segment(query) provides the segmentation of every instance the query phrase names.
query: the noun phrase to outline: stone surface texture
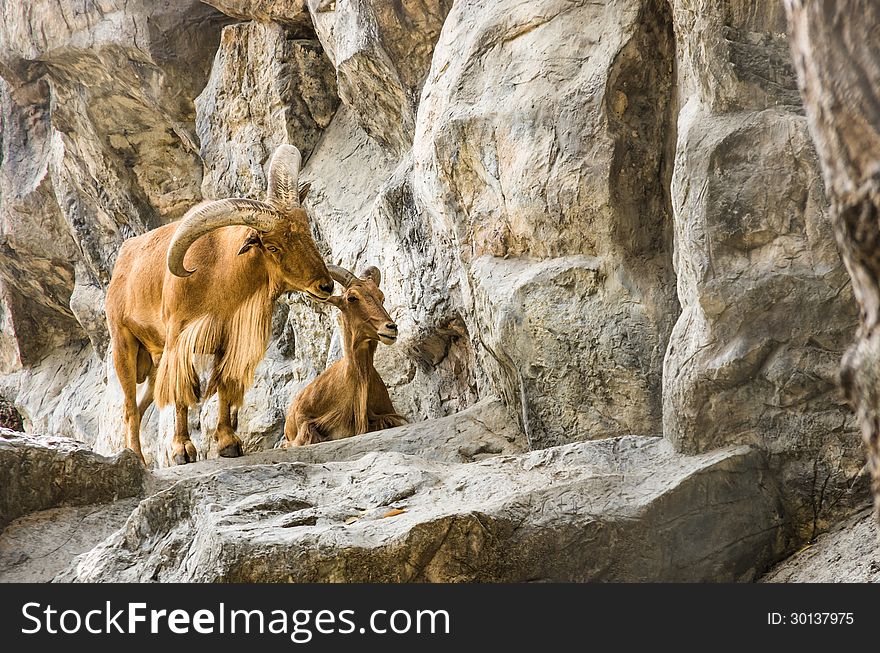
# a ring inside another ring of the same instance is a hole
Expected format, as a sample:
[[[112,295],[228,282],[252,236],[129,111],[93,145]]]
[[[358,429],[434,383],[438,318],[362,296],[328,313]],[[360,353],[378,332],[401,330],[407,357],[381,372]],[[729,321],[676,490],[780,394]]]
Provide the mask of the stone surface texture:
[[[680,102],[671,189],[675,242],[675,268],[681,312],[667,345],[663,373],[663,434],[685,452],[705,451],[730,443],[750,443],[767,451],[805,540],[859,504],[865,488],[864,455],[836,378],[841,356],[856,326],[857,313],[849,280],[836,249],[817,157],[807,129],[787,41],[785,12],[781,2],[740,2],[718,3],[683,0],[674,3]]]
[[[694,457],[679,455],[661,438],[626,437],[563,446],[516,456],[502,456],[467,464],[438,462],[393,452],[373,452],[351,462],[241,466],[190,476],[140,502],[122,528],[73,563],[56,581],[130,581],[267,582],[292,581],[387,582],[452,581],[652,581],[751,580],[761,567],[778,555],[783,525],[776,492],[764,475],[762,457],[746,447],[731,447]]]
[[[21,515],[60,506],[104,503],[141,494],[145,481],[145,470],[133,453],[127,450],[111,458],[96,454],[78,442],[64,438],[44,436],[37,437],[16,433],[0,427],[0,477],[3,481],[0,491],[0,530]]]
[[[834,528],[818,537],[816,541],[773,568],[761,578],[759,582],[858,583],[871,582],[880,584],[880,552],[877,545],[879,533],[870,509],[862,511],[838,524]]]
[[[880,57],[870,45],[872,35],[880,28],[880,6],[851,0],[830,4],[804,0],[789,0],[786,5],[789,21],[791,49],[812,137],[816,146],[831,207],[831,219],[839,249],[853,284],[853,293],[859,308],[858,328],[844,357],[840,372],[841,384],[855,412],[867,450],[868,469],[872,477],[876,516],[880,520],[880,400],[878,377],[880,356],[880,296],[878,244],[880,240],[880,155],[877,150],[880,143]]]

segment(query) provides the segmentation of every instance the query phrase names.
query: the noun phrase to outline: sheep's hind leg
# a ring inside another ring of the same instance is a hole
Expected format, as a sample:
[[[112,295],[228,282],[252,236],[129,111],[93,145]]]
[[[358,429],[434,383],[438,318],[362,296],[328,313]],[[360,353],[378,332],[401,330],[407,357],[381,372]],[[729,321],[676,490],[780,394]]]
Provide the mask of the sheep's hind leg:
[[[218,390],[219,399],[218,414],[218,424],[215,436],[218,442],[218,452],[221,457],[238,457],[243,455],[242,443],[234,431],[233,422],[233,408],[229,399],[227,390],[222,385]],[[237,422],[237,408],[235,408],[235,422]]]
[[[155,366],[148,373],[146,380],[146,387],[143,395],[138,402],[138,411],[142,420],[149,407],[153,404],[154,398],[154,392],[156,373]]]
[[[181,404],[175,404],[176,411],[175,428],[175,432],[172,443],[172,460],[175,464],[179,465],[196,462],[197,458],[197,452],[190,438],[188,430],[188,407]]]
[[[138,357],[140,344],[128,330],[123,328],[115,328],[112,334],[114,367],[124,395],[125,446],[133,451],[141,461],[145,464],[140,442],[141,415],[137,403]]]

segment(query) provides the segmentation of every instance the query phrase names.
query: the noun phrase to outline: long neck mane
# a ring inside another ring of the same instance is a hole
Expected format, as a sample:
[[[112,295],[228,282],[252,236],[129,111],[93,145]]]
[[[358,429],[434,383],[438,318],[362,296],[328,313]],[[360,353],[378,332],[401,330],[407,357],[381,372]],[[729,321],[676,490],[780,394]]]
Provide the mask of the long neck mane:
[[[348,378],[354,385],[354,420],[355,434],[366,433],[369,428],[367,407],[370,381],[374,368],[373,364],[374,356],[378,344],[375,340],[361,338],[344,315],[340,318],[344,341],[344,359]]]

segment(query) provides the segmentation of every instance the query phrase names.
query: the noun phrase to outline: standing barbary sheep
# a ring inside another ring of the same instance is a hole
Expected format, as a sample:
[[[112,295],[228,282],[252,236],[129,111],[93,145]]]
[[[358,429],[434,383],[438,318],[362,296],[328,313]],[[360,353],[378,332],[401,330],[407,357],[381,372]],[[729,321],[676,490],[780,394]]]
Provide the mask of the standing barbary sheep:
[[[406,420],[395,411],[384,383],[372,364],[378,341],[390,346],[397,340],[398,330],[383,306],[384,296],[379,287],[381,276],[377,268],[369,267],[358,277],[345,269],[329,265],[330,275],[343,286],[343,294],[331,296],[327,301],[340,310],[339,321],[344,340],[344,356],[311,382],[294,400],[288,410],[285,427],[286,446],[297,446],[338,439],[405,424]]]
[[[105,308],[110,332],[115,369],[125,396],[126,445],[142,458],[139,423],[154,397],[160,406],[175,404],[176,425],[171,454],[176,465],[195,461],[198,454],[188,435],[188,408],[217,391],[219,395],[219,414],[216,435],[220,456],[241,456],[241,442],[234,431],[232,411],[242,404],[245,390],[253,383],[254,371],[268,347],[273,303],[283,293],[297,290],[323,302],[333,292],[333,282],[311,235],[308,216],[300,204],[308,189],[297,189],[302,156],[294,146],[282,145],[274,153],[269,169],[266,202],[235,198],[205,202],[190,209],[181,220],[126,241],[121,249],[107,293]],[[202,393],[194,364],[196,354],[213,354],[213,371],[206,392]],[[136,383],[148,382],[143,398],[137,402]]]

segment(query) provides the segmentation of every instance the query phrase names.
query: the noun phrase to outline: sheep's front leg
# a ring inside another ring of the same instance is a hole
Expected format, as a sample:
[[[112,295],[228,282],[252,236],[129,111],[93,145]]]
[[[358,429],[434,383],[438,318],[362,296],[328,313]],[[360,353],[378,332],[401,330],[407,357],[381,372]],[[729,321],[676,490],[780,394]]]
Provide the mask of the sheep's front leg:
[[[406,419],[395,413],[376,415],[374,414],[369,416],[369,428],[370,432],[377,431],[402,426],[408,423]]]
[[[300,446],[318,443],[325,440],[317,428],[311,420],[302,420],[299,424],[296,436],[289,446]]]
[[[228,393],[222,385],[218,390],[219,399],[218,414],[218,424],[215,437],[218,443],[218,452],[221,457],[238,457],[243,454],[242,443],[235,433],[233,424],[232,407]],[[237,423],[237,407],[235,411],[235,420]]]
[[[176,411],[175,422],[175,432],[172,443],[172,460],[175,464],[180,465],[195,462],[197,461],[197,452],[190,438],[188,430],[188,406],[181,404],[175,404]]]

